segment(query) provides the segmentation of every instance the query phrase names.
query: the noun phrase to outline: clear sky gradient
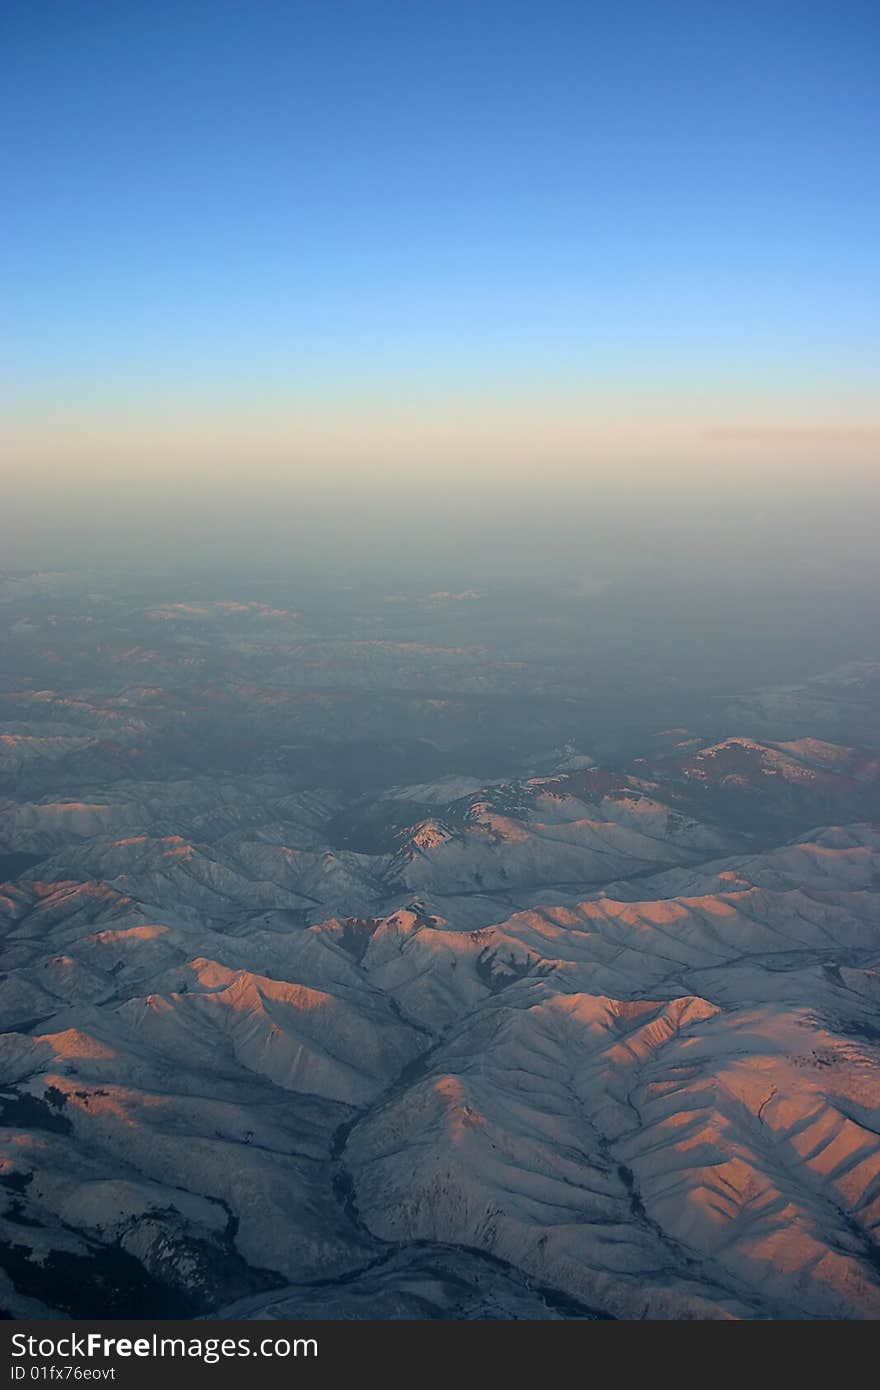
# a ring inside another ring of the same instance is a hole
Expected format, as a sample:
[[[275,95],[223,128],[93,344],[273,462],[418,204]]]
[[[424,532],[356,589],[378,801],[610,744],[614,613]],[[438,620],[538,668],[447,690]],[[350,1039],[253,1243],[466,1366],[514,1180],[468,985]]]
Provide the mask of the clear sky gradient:
[[[170,467],[219,468],[242,483],[260,465],[279,477],[333,469],[461,465],[477,458],[595,470],[614,458],[672,470],[737,458],[760,472],[768,460],[873,469],[878,453],[880,337],[880,8],[870,0],[350,0],[7,0],[2,12],[5,222],[3,228],[6,435],[13,483],[158,478]]]

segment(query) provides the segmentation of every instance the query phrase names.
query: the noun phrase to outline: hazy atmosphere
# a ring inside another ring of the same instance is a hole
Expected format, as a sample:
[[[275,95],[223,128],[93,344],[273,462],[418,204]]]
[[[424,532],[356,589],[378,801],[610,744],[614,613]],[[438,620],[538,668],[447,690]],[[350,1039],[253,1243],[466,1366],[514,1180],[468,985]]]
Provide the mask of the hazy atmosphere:
[[[326,526],[331,553],[363,550],[431,517],[431,548],[447,554],[461,524],[485,528],[487,551],[499,545],[495,527],[537,522],[541,547],[600,513],[604,546],[629,544],[631,516],[640,551],[693,546],[710,525],[724,547],[756,528],[765,552],[795,533],[806,564],[867,562],[876,506],[878,322],[877,15],[871,3],[646,3],[337,3],[215,0],[37,3],[3,7],[5,168],[12,203],[4,231],[6,353],[3,382],[7,476],[2,538],[14,563],[47,565],[59,554],[149,555],[173,546],[183,562],[216,540],[253,548],[314,545],[313,522]]]

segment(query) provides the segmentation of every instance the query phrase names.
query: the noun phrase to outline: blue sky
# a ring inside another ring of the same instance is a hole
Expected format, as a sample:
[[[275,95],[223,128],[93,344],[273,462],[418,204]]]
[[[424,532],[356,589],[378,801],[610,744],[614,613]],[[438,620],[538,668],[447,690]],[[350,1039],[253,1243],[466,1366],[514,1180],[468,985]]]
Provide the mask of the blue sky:
[[[350,389],[389,398],[412,391],[522,393],[605,388],[624,403],[628,390],[699,396],[723,420],[737,391],[789,422],[798,409],[864,417],[877,384],[880,216],[878,173],[880,9],[862,0],[668,0],[580,2],[299,0],[6,1],[2,16],[5,219],[5,394],[58,417],[77,400],[99,415],[135,401],[323,400]]]

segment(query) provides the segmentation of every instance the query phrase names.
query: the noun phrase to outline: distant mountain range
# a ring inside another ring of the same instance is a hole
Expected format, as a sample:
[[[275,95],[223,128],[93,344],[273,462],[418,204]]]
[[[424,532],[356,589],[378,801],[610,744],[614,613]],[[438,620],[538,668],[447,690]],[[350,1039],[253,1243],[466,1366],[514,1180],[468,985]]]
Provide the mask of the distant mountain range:
[[[299,605],[253,599],[115,601],[58,580],[15,577],[2,593],[11,661],[0,695],[0,920],[4,972],[0,980],[0,1305],[14,1316],[880,1318],[880,739],[876,737],[880,665],[864,660],[802,683],[710,700],[702,727],[632,726],[609,758],[590,746],[586,708],[523,684],[508,650],[472,658],[480,594],[456,605],[457,640],[404,641],[409,619],[393,604],[375,624],[383,645],[365,650],[359,628],[306,639]]]

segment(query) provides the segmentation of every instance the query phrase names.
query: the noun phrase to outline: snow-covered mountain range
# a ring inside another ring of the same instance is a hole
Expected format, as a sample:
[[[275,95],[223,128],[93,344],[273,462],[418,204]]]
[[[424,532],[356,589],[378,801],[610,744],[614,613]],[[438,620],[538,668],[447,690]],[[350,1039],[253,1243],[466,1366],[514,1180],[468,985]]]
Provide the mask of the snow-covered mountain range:
[[[8,578],[1,596],[10,661],[0,694],[0,927],[3,961],[0,983],[0,1304],[14,1315],[139,1315],[721,1318],[880,1317],[880,755],[872,734],[878,667],[865,661],[807,682],[714,700],[701,726],[641,722],[611,754],[608,716],[570,703],[571,670],[549,672],[529,650],[476,652],[479,629],[452,640],[436,593],[426,641],[383,627],[375,637],[309,630],[308,603],[146,596],[140,605],[48,578]]]

